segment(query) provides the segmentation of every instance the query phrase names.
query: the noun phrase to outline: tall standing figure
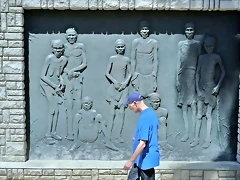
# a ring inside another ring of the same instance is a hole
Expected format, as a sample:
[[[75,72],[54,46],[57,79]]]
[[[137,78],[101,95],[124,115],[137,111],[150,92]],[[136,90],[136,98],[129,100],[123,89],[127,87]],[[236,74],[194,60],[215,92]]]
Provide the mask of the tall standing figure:
[[[121,134],[123,126],[124,120],[125,108],[123,105],[123,103],[127,97],[128,93],[128,89],[127,87],[129,83],[131,76],[131,71],[130,60],[128,57],[124,56],[126,47],[125,41],[121,39],[117,39],[115,42],[115,48],[117,55],[114,55],[110,57],[109,62],[107,66],[106,72],[106,76],[110,82],[111,83],[107,91],[107,96],[106,100],[110,105],[110,111],[109,128],[110,136],[112,137],[114,133],[114,135],[117,141],[121,143],[124,142]],[[111,131],[114,129],[116,131]]]
[[[185,133],[181,140],[181,141],[186,142],[189,138],[189,121],[187,116],[188,108],[189,107],[191,107],[192,113],[192,118],[193,130],[195,129],[196,111],[196,75],[197,63],[201,50],[201,43],[198,41],[193,39],[194,37],[194,24],[192,23],[187,23],[185,26],[185,30],[186,40],[180,41],[178,44],[178,62],[177,71],[176,86],[178,93],[179,91],[177,106],[178,104],[178,107],[182,108],[185,127]]]
[[[206,51],[206,54],[200,56],[199,59],[196,77],[197,86],[197,93],[198,97],[197,108],[198,112],[197,113],[197,119],[195,137],[194,141],[191,144],[192,148],[198,145],[200,140],[199,136],[202,120],[203,114],[203,106],[206,105],[207,107],[206,115],[207,121],[207,126],[206,137],[203,146],[203,148],[207,148],[210,146],[211,142],[211,138],[212,116],[212,110],[216,107],[217,101],[217,96],[223,79],[225,75],[225,70],[222,64],[221,57],[217,54],[213,53],[215,45],[215,40],[212,36],[207,36],[204,40],[204,47]],[[221,75],[217,83],[215,83],[216,70],[217,66],[219,66],[221,71]]]
[[[47,98],[49,106],[48,113],[48,131],[46,135],[48,145],[49,144],[55,144],[55,140],[62,140],[62,137],[58,136],[56,132],[57,125],[58,121],[59,109],[59,98],[63,96],[63,92],[65,87],[62,76],[62,74],[67,62],[67,57],[63,56],[64,50],[64,44],[60,41],[62,40],[53,40],[51,43],[52,50],[52,54],[48,55],[46,59],[42,70],[40,82],[40,89],[42,94]]]
[[[153,39],[149,38],[150,32],[150,23],[146,21],[142,21],[140,24],[140,32],[141,38],[136,38],[138,39],[133,40],[132,45],[131,60],[132,72],[133,76],[131,82],[132,80],[132,86],[134,87],[135,91],[137,91],[146,99],[147,95],[153,92],[156,92],[157,88],[157,84],[158,62],[158,48],[157,41]]]
[[[77,37],[78,37],[77,33],[74,28],[70,28],[66,30],[66,38],[68,42],[68,43],[65,44],[65,51],[64,55],[68,58],[68,62],[66,67],[64,71],[64,80],[66,84],[65,97],[66,118],[67,122],[67,134],[66,139],[71,140],[73,140],[73,116],[77,111],[81,105],[83,79],[82,72],[87,66],[86,54],[84,44],[80,43],[77,43]]]

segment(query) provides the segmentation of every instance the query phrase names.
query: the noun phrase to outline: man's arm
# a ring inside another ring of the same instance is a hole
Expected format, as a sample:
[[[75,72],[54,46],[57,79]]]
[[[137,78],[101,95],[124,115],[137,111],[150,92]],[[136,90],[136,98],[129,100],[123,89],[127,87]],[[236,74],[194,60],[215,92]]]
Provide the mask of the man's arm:
[[[132,156],[130,157],[129,161],[134,162],[137,157],[141,154],[146,145],[146,141],[142,140],[140,140],[138,145]]]
[[[58,88],[57,87],[57,85],[53,83],[48,79],[46,75],[47,75],[50,64],[50,59],[47,57],[42,70],[41,77],[41,81],[45,82],[47,84],[54,89]]]
[[[153,47],[154,48],[153,51],[154,55],[153,64],[153,71],[154,71],[153,75],[156,76],[157,76],[158,70],[158,47],[157,42],[158,41],[154,40]]]
[[[219,89],[221,85],[223,79],[225,75],[225,70],[222,63],[220,56],[219,55],[216,63],[219,65],[221,71],[221,75],[218,83],[216,87]]]
[[[125,164],[123,168],[125,170],[129,170],[133,164],[133,163],[137,157],[141,154],[146,145],[146,141],[140,140],[139,144],[136,149],[132,156],[131,157]]]
[[[126,73],[127,77],[124,83],[124,84],[128,84],[132,76],[130,68],[131,68],[131,62],[129,58],[127,59],[127,63],[126,67],[127,65],[126,69]]]
[[[202,56],[200,56],[197,64],[196,77],[196,89],[198,94],[200,92],[199,87],[199,81],[201,66],[201,62]]]
[[[181,59],[180,61],[181,55],[181,54],[180,50],[182,42],[179,42],[178,45],[178,49],[177,64],[177,69],[176,82],[176,86],[180,85],[179,84],[179,78],[178,80],[180,72]]]
[[[142,121],[140,126],[139,124],[139,133],[137,139],[138,137],[139,143],[137,147],[127,163],[125,164],[123,169],[127,170],[130,169],[130,168],[137,157],[141,154],[143,150],[146,146],[146,144],[149,138],[149,133],[150,133],[152,128],[151,127],[152,125],[151,124],[147,124],[143,122]]]
[[[133,40],[132,44],[131,59],[131,74],[134,74],[136,66],[136,48],[138,40],[136,39],[134,40]]]
[[[166,121],[168,117],[168,113],[167,109],[163,108],[161,108],[161,116],[157,119],[159,119],[159,123],[162,125],[166,125]]]
[[[109,62],[107,66],[106,72],[105,75],[110,81],[114,84],[118,83],[117,80],[116,81],[110,73],[112,66],[113,62],[111,57],[110,56]]]

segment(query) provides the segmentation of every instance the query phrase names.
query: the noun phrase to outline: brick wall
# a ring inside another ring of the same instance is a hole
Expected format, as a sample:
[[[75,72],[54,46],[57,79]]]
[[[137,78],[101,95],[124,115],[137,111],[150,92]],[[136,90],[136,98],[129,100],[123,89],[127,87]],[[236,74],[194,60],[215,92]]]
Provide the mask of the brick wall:
[[[61,169],[37,169],[39,168],[34,169],[30,169],[0,169],[0,180],[13,179],[17,179],[32,180],[36,179],[53,180],[64,180],[68,179],[75,180],[99,180],[97,179],[104,180],[127,180],[127,172],[123,170],[119,169]],[[232,171],[200,170],[164,170],[156,169],[156,180],[214,180],[240,180],[240,171]]]

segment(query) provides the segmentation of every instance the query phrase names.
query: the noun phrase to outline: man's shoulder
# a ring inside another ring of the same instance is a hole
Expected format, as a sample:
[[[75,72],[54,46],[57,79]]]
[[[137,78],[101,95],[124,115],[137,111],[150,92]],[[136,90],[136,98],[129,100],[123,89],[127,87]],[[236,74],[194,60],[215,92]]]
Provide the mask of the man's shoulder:
[[[157,116],[156,112],[150,107],[148,108],[144,111],[140,117],[141,120],[142,118],[144,122],[144,119],[155,120],[153,119],[158,119]],[[146,121],[149,122],[151,121]]]
[[[155,110],[151,107],[149,107],[144,111],[144,115],[156,115],[156,114]]]

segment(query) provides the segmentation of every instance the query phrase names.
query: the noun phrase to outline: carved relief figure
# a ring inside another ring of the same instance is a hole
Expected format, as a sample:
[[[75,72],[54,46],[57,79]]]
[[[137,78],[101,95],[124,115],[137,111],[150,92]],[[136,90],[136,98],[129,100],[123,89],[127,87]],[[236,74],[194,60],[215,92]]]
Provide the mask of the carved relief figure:
[[[198,111],[197,116],[196,130],[195,134],[195,138],[191,145],[193,147],[199,144],[199,133],[200,131],[203,114],[203,106],[205,105],[207,106],[206,115],[207,123],[206,136],[205,141],[203,145],[203,148],[207,148],[210,146],[211,142],[211,137],[212,115],[212,111],[216,106],[217,101],[217,97],[223,79],[225,75],[225,71],[220,56],[214,53],[213,53],[215,45],[215,40],[213,37],[207,36],[204,40],[204,47],[206,51],[206,54],[200,56],[199,59],[196,77],[197,86],[197,93],[198,97],[197,108]],[[215,83],[216,67],[219,66],[221,71],[221,75],[219,80],[218,83]]]
[[[118,142],[123,143],[122,134],[123,123],[124,123],[125,108],[123,105],[123,103],[127,97],[128,93],[128,89],[127,87],[129,83],[131,76],[131,71],[130,60],[128,57],[124,56],[126,47],[125,41],[121,39],[117,39],[115,42],[115,48],[117,55],[114,55],[110,57],[108,65],[107,64],[106,74],[105,74],[111,84],[110,85],[107,91],[107,96],[106,100],[109,104],[110,105],[110,109],[109,130],[111,134],[111,138],[113,133],[117,139],[115,140]],[[111,131],[116,128],[116,132]]]
[[[67,62],[67,57],[63,56],[64,50],[64,44],[60,41],[62,40],[53,40],[51,43],[52,50],[52,54],[48,55],[46,59],[42,70],[40,82],[40,89],[42,94],[47,98],[49,106],[48,119],[48,132],[46,135],[48,145],[49,144],[53,144],[55,143],[54,139],[57,140],[63,140],[61,139],[63,138],[56,134],[56,130],[58,121],[59,109],[59,98],[63,96],[63,92],[65,87],[61,74],[62,75],[64,68],[65,67]]]
[[[176,87],[178,92],[179,92],[177,105],[181,108],[182,108],[185,127],[185,133],[181,140],[181,141],[186,142],[189,138],[189,124],[187,115],[188,109],[188,107],[191,107],[192,113],[192,118],[193,130],[195,129],[196,109],[196,73],[198,57],[199,57],[201,50],[201,45],[199,41],[193,39],[194,37],[194,25],[191,23],[187,23],[185,27],[185,30],[186,40],[180,41],[178,44],[178,65],[177,70]]]
[[[155,111],[158,117],[159,121],[158,136],[159,140],[159,144],[163,150],[173,150],[173,148],[172,146],[168,144],[167,139],[167,123],[168,113],[167,109],[160,107],[161,105],[161,99],[159,94],[157,93],[152,93],[148,95],[150,101],[150,105]]]
[[[82,92],[82,88],[83,80],[82,71],[85,69],[87,65],[85,49],[84,44],[75,42],[77,41],[77,33],[74,28],[70,28],[66,30],[66,38],[68,42],[68,43],[64,45],[65,47],[65,51],[64,55],[68,58],[68,62],[63,75],[66,86],[65,95],[66,121],[67,119],[67,134],[66,139],[71,140],[73,140],[73,116],[77,111],[78,110],[73,108],[78,108],[81,106]]]
[[[157,88],[157,84],[158,62],[158,50],[157,41],[149,38],[150,33],[150,23],[143,20],[140,24],[140,32],[141,38],[136,38],[138,39],[133,40],[132,44],[131,61],[133,77],[132,78],[132,84],[135,90],[139,92],[146,99],[147,95],[153,92],[156,92]]]
[[[103,133],[105,137],[105,146],[110,149],[117,151],[119,150],[111,143],[110,139],[110,135],[105,122],[102,117],[102,115],[97,113],[96,110],[92,109],[93,104],[93,100],[89,97],[87,96],[83,98],[83,102],[82,109],[79,110],[76,114],[74,118],[74,144],[70,150],[71,151],[75,150],[80,146],[80,142],[89,143],[94,143],[98,138],[99,133],[103,132]]]

